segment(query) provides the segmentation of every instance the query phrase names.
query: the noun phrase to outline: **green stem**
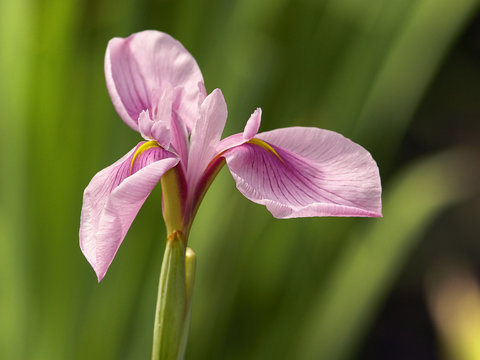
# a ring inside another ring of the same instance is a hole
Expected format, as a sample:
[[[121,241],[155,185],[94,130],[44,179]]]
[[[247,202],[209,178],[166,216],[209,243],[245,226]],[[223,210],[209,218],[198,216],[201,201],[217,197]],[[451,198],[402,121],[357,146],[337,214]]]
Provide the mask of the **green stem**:
[[[176,230],[171,233],[168,237],[160,275],[158,295],[154,329],[152,360],[182,360],[184,357],[189,328],[193,286],[195,274],[195,255],[191,249],[186,249],[185,245],[186,243],[183,233]]]

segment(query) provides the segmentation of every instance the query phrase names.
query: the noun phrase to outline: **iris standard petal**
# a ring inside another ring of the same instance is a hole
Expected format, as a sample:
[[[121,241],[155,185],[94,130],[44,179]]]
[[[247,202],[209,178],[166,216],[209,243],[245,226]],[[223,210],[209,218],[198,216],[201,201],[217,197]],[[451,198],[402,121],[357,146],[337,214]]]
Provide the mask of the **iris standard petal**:
[[[149,143],[142,142],[117,162],[96,174],[84,191],[83,204],[81,215],[80,236],[80,246],[85,256],[95,271],[99,281],[103,278],[130,226],[144,202],[164,173],[175,166],[179,160],[172,154],[157,146],[148,147]]]
[[[381,186],[378,168],[371,156],[364,148],[335,132],[314,128],[292,127],[258,134],[254,139],[227,150],[222,154],[236,182],[237,187],[244,196],[257,203],[262,204],[277,218],[285,218],[319,216],[364,216],[377,217],[381,216]]]
[[[213,158],[224,128],[227,116],[227,107],[222,93],[219,89],[215,89],[203,102],[200,108],[200,116],[196,123],[191,135],[190,142],[190,146],[188,163],[187,182],[191,188],[194,186],[206,168],[209,163]]]
[[[190,130],[195,122],[199,103],[203,98],[203,94],[199,89],[199,83],[203,83],[203,78],[200,70],[195,60],[182,44],[167,34],[157,31],[149,30],[133,34],[127,38],[114,38],[108,43],[105,59],[105,72],[107,87],[116,110],[125,122],[134,129],[138,130],[138,116],[144,110],[150,109],[154,106],[167,85],[178,90],[175,92],[177,109],[175,109]]]

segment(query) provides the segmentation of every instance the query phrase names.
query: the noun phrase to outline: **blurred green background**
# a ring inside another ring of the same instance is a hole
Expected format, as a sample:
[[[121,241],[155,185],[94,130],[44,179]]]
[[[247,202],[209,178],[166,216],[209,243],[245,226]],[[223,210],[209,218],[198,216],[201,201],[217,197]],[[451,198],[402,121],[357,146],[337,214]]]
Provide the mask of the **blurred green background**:
[[[82,193],[92,176],[130,150],[140,139],[115,113],[104,83],[103,58],[108,39],[146,29],[162,30],[179,39],[197,60],[203,72],[208,92],[221,87],[230,110],[224,136],[241,131],[251,112],[259,105],[263,110],[262,131],[289,126],[315,126],[340,132],[367,148],[379,164],[384,190],[384,217],[380,219],[320,218],[275,220],[265,208],[242,198],[226,168],[222,171],[203,202],[189,240],[198,257],[192,324],[187,359],[362,359],[480,359],[479,342],[480,330],[474,324],[465,331],[444,331],[463,321],[475,321],[480,306],[478,284],[480,265],[479,143],[480,133],[480,20],[477,0],[265,0],[223,1],[188,0],[166,1],[138,0],[0,0],[0,235],[0,359],[24,360],[89,359],[149,359],[154,311],[165,233],[161,212],[161,193],[157,188],[138,215],[105,279],[99,284],[77,245]],[[464,297],[473,310],[464,316],[455,310]],[[451,290],[448,280],[454,275],[465,286]]]

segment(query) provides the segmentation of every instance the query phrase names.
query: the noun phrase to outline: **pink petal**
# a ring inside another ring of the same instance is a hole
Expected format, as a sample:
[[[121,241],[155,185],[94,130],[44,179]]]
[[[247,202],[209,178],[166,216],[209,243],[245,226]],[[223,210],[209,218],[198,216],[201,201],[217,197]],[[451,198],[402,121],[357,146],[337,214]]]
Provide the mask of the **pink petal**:
[[[181,120],[179,116],[173,109],[175,106],[173,102],[174,98],[179,98],[178,88],[173,89],[167,85],[165,91],[160,97],[156,106],[151,110],[141,112],[138,119],[139,130],[145,140],[154,140],[162,147],[176,153],[181,158],[182,166],[186,167],[188,158],[188,131],[185,123]]]
[[[221,90],[216,89],[205,99],[200,108],[200,118],[196,123],[191,135],[188,164],[187,181],[190,187],[194,186],[206,168],[209,163],[214,157],[216,148],[219,143],[225,124],[227,116],[227,107]]]
[[[251,140],[245,140],[243,136],[243,133],[238,133],[221,140],[217,146],[215,152],[218,156],[224,152],[229,149],[240,145]]]
[[[229,149],[240,145],[254,138],[257,133],[260,126],[261,118],[261,108],[257,108],[252,114],[247,122],[243,133],[239,133],[228,137],[220,141],[217,146],[215,153],[218,157],[222,153]]]
[[[80,230],[80,246],[85,256],[95,271],[99,281],[103,278],[130,226],[144,202],[163,174],[178,163],[178,159],[168,152],[158,147],[150,148],[135,158],[134,166],[131,168],[132,159],[136,150],[142,143],[112,165],[104,169],[95,175],[85,190],[84,194]]]
[[[276,218],[285,218],[319,216],[366,216],[377,217],[381,216],[381,186],[378,168],[371,156],[365,149],[339,134],[331,131],[314,128],[292,127],[258,134],[256,138],[262,140],[268,144],[266,148],[257,144],[247,142],[239,146],[228,149],[223,155],[240,191],[247,198],[266,207]],[[269,145],[277,154],[268,149]]]
[[[181,165],[183,166],[185,173],[188,159],[188,131],[185,123],[175,114],[173,114],[170,126],[171,146],[173,151],[178,154],[181,160]]]
[[[138,131],[137,120],[141,111],[153,108],[156,104],[156,98],[162,94],[166,86],[179,89],[177,93],[180,97],[176,102],[177,106],[176,110],[189,129],[193,127],[198,109],[198,104],[203,95],[199,88],[199,83],[203,83],[203,78],[200,70],[195,60],[182,44],[167,34],[156,31],[149,30],[133,34],[127,38],[114,38],[108,43],[105,59],[105,71],[107,87],[116,110],[125,122],[134,129]]]
[[[139,131],[144,139],[149,141],[155,140],[161,146],[165,148],[169,147],[171,139],[170,125],[164,121],[156,121],[151,118],[149,111],[142,111],[138,118],[138,123]]]
[[[153,124],[151,128],[151,135],[158,143],[158,144],[164,148],[168,148],[170,144],[171,138],[171,134],[170,130],[173,112],[173,107],[172,109],[173,101],[174,91],[171,86],[167,85],[162,93],[159,98],[158,102],[155,106],[152,114],[154,119]]]
[[[243,139],[247,141],[252,139],[257,133],[259,129],[261,120],[261,108],[257,108],[248,120],[243,133]]]

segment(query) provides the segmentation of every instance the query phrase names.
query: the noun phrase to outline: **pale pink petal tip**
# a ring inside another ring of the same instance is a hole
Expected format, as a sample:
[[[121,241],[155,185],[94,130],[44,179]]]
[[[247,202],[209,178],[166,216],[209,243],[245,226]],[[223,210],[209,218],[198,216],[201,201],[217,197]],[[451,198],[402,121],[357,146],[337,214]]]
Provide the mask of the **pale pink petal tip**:
[[[158,147],[147,149],[132,162],[133,154],[140,144],[120,160],[96,174],[87,187],[84,192],[80,229],[79,233],[81,250],[95,271],[99,281],[103,278],[126,234],[130,226],[144,202],[163,174],[178,163],[178,159],[168,152]]]
[[[257,108],[252,114],[246,124],[243,134],[243,138],[246,142],[247,141],[251,140],[258,132],[260,126],[261,120],[261,115],[262,113],[261,108]]]
[[[356,216],[381,217],[381,188],[379,172],[376,163],[364,148],[335,132],[313,128],[294,127],[257,134],[256,138],[265,143],[246,143],[229,149],[223,155],[240,191],[247,198],[266,207],[276,218],[284,218],[322,216]]]

